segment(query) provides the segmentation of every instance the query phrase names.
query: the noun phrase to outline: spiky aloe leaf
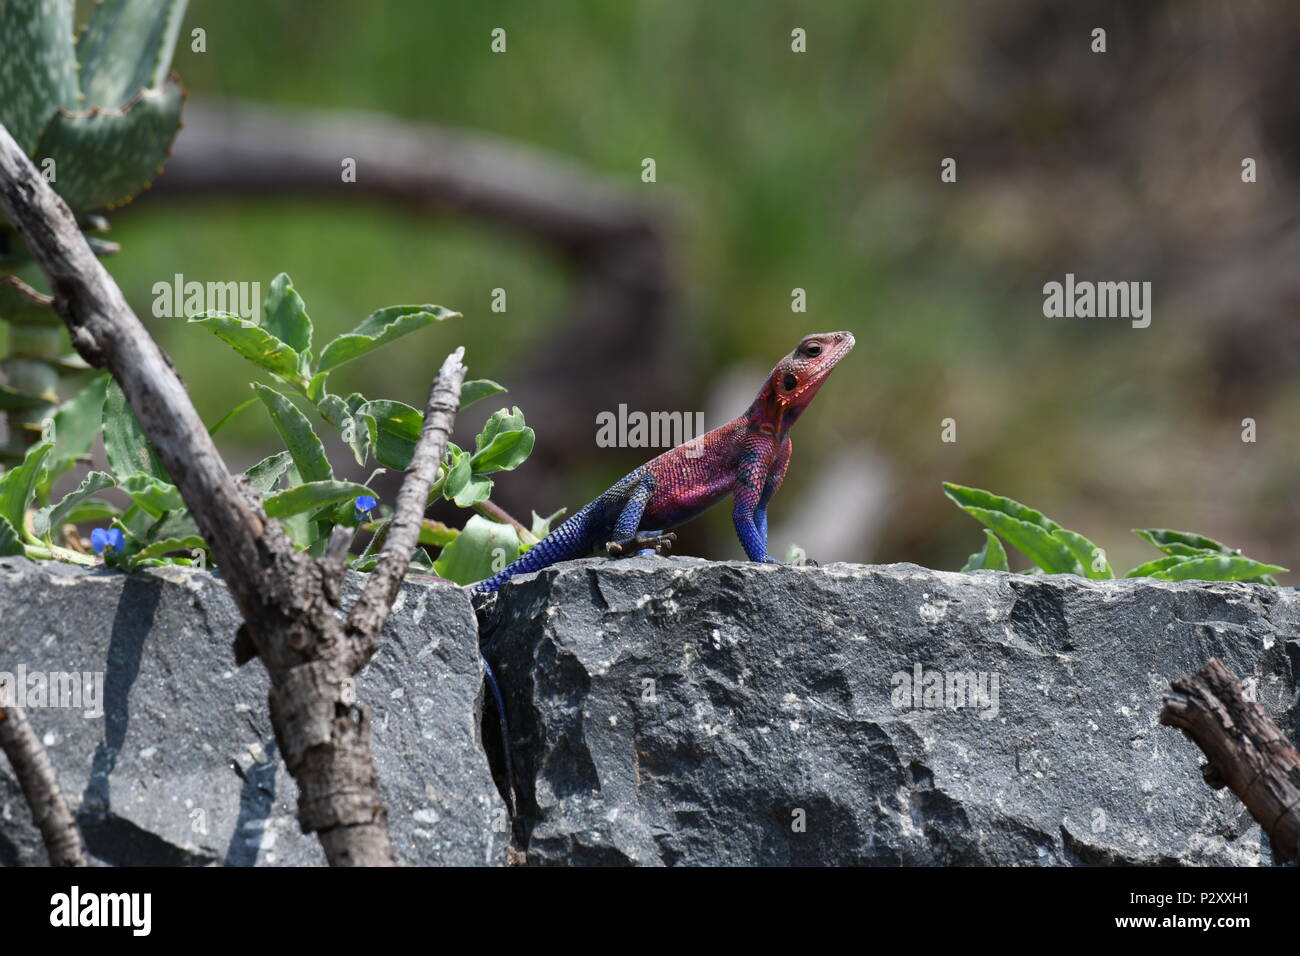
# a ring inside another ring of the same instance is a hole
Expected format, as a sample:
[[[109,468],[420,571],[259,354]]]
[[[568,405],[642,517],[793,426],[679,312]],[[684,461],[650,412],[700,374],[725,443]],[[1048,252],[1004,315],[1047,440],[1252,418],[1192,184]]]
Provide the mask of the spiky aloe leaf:
[[[184,92],[178,80],[172,75],[161,88],[144,89],[121,109],[78,112],[60,110],[52,117],[31,153],[38,166],[46,159],[54,159],[54,188],[76,213],[123,205],[149,184],[161,168],[178,129]]]
[[[188,0],[99,0],[76,42],[80,90],[84,97],[83,108],[98,107],[116,109],[125,104],[140,90],[161,87],[166,79]]]
[[[985,545],[980,551],[971,555],[961,570],[965,572],[982,569],[1009,571],[1009,567],[1005,550],[996,535],[991,531],[985,529],[984,533],[986,537]]]
[[[1052,532],[1053,536],[1067,547],[1084,569],[1087,577],[1094,579],[1113,579],[1115,575],[1102,550],[1081,534],[1062,528]]]
[[[1176,581],[1189,580],[1240,581],[1288,571],[1287,568],[1262,563],[1242,556],[1208,555],[1209,556],[1184,558],[1167,568],[1153,573],[1152,577],[1162,580]]]
[[[22,148],[31,154],[44,127],[59,108],[76,108],[79,104],[73,37],[74,0],[5,0],[0,6],[0,120]]]
[[[1151,577],[1187,559],[1183,556],[1167,556],[1162,558],[1146,562],[1134,568],[1125,574],[1125,578],[1146,577]]]

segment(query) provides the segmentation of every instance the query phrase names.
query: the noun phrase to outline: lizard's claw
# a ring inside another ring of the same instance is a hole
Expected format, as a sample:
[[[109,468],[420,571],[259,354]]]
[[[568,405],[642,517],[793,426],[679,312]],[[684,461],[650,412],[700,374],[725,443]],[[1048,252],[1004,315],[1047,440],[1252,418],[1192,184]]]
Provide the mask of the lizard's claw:
[[[648,535],[639,532],[632,537],[622,541],[615,541],[607,542],[605,548],[607,556],[618,557],[633,555],[642,550],[652,550],[656,554],[661,554],[671,549],[672,544],[676,539],[676,534],[672,532]]]

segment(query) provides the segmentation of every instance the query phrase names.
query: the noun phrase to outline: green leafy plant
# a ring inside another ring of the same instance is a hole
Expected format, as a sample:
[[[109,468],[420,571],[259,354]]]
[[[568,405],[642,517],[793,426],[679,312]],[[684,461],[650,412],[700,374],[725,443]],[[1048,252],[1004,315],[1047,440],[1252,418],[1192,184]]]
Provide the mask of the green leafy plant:
[[[184,90],[169,69],[187,0],[99,0],[77,37],[73,38],[74,0],[5,0],[0,6],[0,121],[47,177],[89,234],[107,231],[108,223],[97,211],[122,206],[148,185],[162,166],[179,126]],[[0,362],[0,411],[9,417],[11,443],[0,451],[0,461],[21,461],[57,402],[60,379],[85,372],[88,366],[73,352],[63,325],[46,296],[22,282],[17,274],[32,267],[26,247],[12,227],[0,220],[0,318],[9,324],[8,354]],[[93,235],[87,239],[98,254],[109,255],[118,247]]]
[[[1095,579],[1112,579],[1116,577],[1103,551],[1084,536],[1064,528],[1040,512],[1007,498],[979,489],[944,482],[944,492],[959,507],[986,527],[984,548],[970,556],[962,570],[1009,570],[1004,541],[1026,556],[1038,571],[1049,573],[1069,573]],[[1134,529],[1134,533],[1155,546],[1165,556],[1142,564],[1128,572],[1124,577],[1150,577],[1163,580],[1245,581],[1277,585],[1271,575],[1286,572],[1286,568],[1259,562],[1217,541],[1199,534],[1161,529]]]
[[[390,520],[369,482],[382,470],[408,468],[423,422],[422,411],[394,400],[371,400],[356,392],[345,397],[328,392],[328,375],[336,368],[416,330],[459,315],[435,305],[393,306],[376,312],[313,354],[314,326],[288,275],[281,274],[271,282],[260,324],[221,312],[192,316],[188,322],[207,329],[279,384],[250,383],[254,394],[210,428],[213,433],[246,408],[261,404],[286,447],[249,468],[243,478],[262,497],[265,514],[281,522],[295,546],[319,555],[336,525],[362,527],[373,534],[365,551],[349,560],[358,571],[372,569]],[[73,549],[64,528],[84,521],[109,521],[91,535],[92,547],[108,562],[127,569],[148,565],[207,563],[207,548],[179,493],[134,418],[118,385],[101,373],[51,417],[19,465],[0,477],[0,553],[89,563],[98,560]],[[560,514],[535,519],[529,530],[501,520],[503,513],[489,504],[494,474],[519,467],[533,449],[535,436],[518,407],[495,411],[476,437],[472,451],[450,443],[430,495],[484,513],[471,515],[463,531],[425,520],[420,544],[440,551],[436,562],[418,548],[412,567],[465,584],[488,576],[544,536]],[[339,479],[313,423],[313,416],[337,431],[360,465],[377,464],[366,484]],[[86,456],[96,435],[102,433],[110,472],[89,472],[75,490],[54,503],[48,491],[58,478]],[[464,382],[461,407],[506,391],[489,379]],[[126,495],[131,504],[121,510],[101,497],[110,488]]]

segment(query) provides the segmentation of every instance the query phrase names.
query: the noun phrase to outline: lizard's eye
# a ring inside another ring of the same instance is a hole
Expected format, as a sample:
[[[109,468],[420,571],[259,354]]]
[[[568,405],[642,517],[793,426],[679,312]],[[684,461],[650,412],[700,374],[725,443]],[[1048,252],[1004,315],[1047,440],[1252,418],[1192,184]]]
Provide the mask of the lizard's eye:
[[[822,348],[820,344],[816,343],[811,343],[805,347],[806,354],[811,357],[815,357],[821,354]]]
[[[791,391],[797,386],[797,379],[793,374],[787,373],[784,377],[782,383],[785,390]]]

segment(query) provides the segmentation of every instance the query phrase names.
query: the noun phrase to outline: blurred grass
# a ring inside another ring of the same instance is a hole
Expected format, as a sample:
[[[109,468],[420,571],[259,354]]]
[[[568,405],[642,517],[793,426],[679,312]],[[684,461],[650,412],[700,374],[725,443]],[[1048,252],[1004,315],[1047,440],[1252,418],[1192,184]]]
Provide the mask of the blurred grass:
[[[501,134],[552,150],[672,202],[680,218],[674,248],[691,339],[679,347],[704,350],[715,369],[750,361],[769,368],[805,332],[846,328],[858,335],[859,349],[800,427],[800,452],[783,495],[798,493],[840,442],[869,442],[883,449],[904,476],[886,535],[857,556],[957,567],[982,541],[978,528],[944,502],[940,479],[982,486],[1029,503],[1098,541],[1121,568],[1151,557],[1128,527],[1165,526],[1195,529],[1285,564],[1297,559],[1278,552],[1277,515],[1298,519],[1281,475],[1294,472],[1281,428],[1272,423],[1254,447],[1235,441],[1240,420],[1196,389],[1213,346],[1160,307],[1176,298],[1165,284],[1152,328],[1135,333],[1119,322],[1062,323],[1041,316],[1041,283],[1064,272],[1042,271],[1030,211],[995,189],[997,157],[961,167],[960,187],[938,183],[938,153],[907,140],[916,115],[959,110],[979,80],[957,70],[967,7],[956,3],[635,2],[475,3],[192,0],[185,27],[207,30],[207,53],[193,53],[184,39],[175,65],[194,97],[230,96],[285,106],[362,109]],[[527,242],[465,223],[371,206],[278,202],[171,202],[115,213],[113,236],[125,250],[109,265],[142,315],[148,315],[152,283],[172,277],[261,280],[287,270],[305,298],[322,342],[385,304],[430,300],[466,316],[382,351],[338,375],[331,387],[421,404],[431,371],[452,344],[466,344],[474,374],[509,382],[509,369],[545,338],[566,298],[565,266]],[[204,332],[174,320],[148,319],[211,422],[242,399],[251,369]],[[252,461],[274,442],[268,423],[253,408],[222,436],[236,461]],[[1255,415],[1274,423],[1294,417],[1300,385],[1267,394]],[[710,382],[704,379],[690,396],[665,396],[665,408],[705,400]],[[509,312],[488,312],[490,289],[509,288]],[[938,442],[941,419],[958,418],[958,444]],[[807,29],[809,53],[789,53],[792,27]],[[640,185],[640,161],[655,157],[659,183]],[[493,27],[509,31],[506,55],[488,51]],[[790,291],[807,289],[809,313],[790,313]],[[1057,187],[1087,196],[1087,171]],[[720,542],[731,536],[722,512],[708,519]],[[1068,137],[1069,129],[1031,127],[1029,137]],[[957,196],[978,199],[958,215],[943,215]],[[593,488],[612,476],[585,473],[574,487]]]

